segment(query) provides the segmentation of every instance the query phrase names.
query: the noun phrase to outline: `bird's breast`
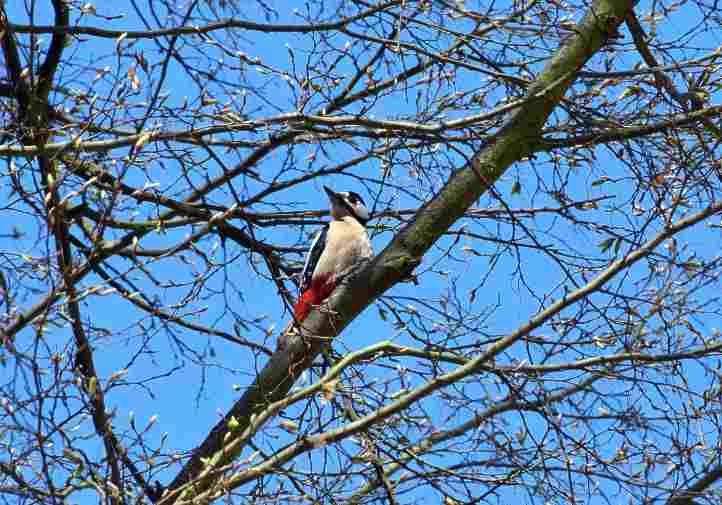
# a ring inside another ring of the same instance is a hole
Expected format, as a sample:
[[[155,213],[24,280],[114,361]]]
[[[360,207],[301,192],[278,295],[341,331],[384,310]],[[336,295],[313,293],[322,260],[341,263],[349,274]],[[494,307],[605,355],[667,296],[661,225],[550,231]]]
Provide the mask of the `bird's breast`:
[[[365,229],[357,223],[347,223],[343,221],[336,221],[331,223],[327,238],[327,243],[319,260],[317,267],[314,271],[314,276],[330,273],[339,273],[343,271],[364,259],[371,257],[373,253],[369,239]]]

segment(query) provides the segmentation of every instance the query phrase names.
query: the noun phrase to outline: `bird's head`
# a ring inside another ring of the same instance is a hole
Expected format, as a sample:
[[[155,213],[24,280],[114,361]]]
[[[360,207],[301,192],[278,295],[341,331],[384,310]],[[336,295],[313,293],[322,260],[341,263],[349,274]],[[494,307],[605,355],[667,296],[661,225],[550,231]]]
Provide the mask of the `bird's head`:
[[[362,197],[358,194],[354,192],[335,192],[326,186],[323,187],[328,196],[331,204],[331,214],[333,218],[340,219],[346,216],[352,216],[364,226],[369,218],[369,212]]]

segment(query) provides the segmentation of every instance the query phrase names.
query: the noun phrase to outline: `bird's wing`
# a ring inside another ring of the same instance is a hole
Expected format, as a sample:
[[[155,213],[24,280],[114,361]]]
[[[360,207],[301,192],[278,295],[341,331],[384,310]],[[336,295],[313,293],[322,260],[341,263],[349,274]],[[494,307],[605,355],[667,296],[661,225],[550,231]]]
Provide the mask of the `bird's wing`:
[[[300,292],[303,293],[310,285],[314,270],[325,247],[327,233],[328,233],[329,226],[327,225],[322,227],[316,235],[307,253],[303,269],[301,273],[301,281]]]

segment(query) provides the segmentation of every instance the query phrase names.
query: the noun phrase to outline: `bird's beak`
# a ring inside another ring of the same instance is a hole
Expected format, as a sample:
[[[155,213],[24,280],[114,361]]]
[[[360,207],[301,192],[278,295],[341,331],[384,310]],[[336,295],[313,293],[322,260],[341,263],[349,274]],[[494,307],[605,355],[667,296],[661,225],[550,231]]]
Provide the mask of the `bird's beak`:
[[[323,187],[328,196],[330,202],[330,206],[331,216],[334,218],[339,218],[345,215],[352,213],[351,209],[349,209],[347,204],[341,196],[337,193],[332,190],[328,187],[324,185]]]
[[[323,187],[325,192],[326,192],[332,204],[342,204],[343,200],[339,195],[328,187],[324,185]]]

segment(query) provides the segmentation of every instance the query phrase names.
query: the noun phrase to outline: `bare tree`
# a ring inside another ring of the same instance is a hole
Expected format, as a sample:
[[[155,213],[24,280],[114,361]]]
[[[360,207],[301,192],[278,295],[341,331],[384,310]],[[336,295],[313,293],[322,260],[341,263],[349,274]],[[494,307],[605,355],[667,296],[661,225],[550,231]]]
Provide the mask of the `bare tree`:
[[[0,383],[0,495],[5,503],[205,503],[221,498],[236,502],[383,503],[441,502],[446,503],[719,503],[722,472],[720,409],[720,220],[722,190],[719,19],[716,6],[699,1],[641,4],[620,0],[510,2],[503,5],[475,0],[307,0],[303,3],[218,1],[90,3],[67,0],[27,0],[0,6],[2,141],[0,275],[2,341]],[[370,230],[378,255],[358,268],[299,328],[291,323],[288,344],[276,350],[276,339],[288,322],[309,235],[328,215],[317,189],[323,184],[365,193],[373,210]]]

